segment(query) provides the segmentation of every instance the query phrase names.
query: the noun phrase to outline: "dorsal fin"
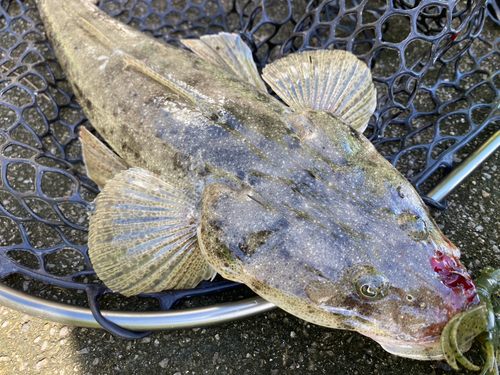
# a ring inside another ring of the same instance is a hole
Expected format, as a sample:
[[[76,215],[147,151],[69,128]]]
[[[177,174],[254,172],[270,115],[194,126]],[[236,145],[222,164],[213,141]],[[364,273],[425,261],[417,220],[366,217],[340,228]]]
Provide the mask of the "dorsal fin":
[[[243,80],[252,84],[266,93],[267,91],[265,84],[262,80],[258,72],[249,47],[243,42],[238,34],[230,33],[218,33],[220,34],[202,36],[200,39],[190,39],[180,40],[183,44],[203,59],[235,75]]]
[[[329,112],[361,132],[366,128],[368,121],[376,107],[376,92],[368,67],[353,54],[343,51],[318,50],[293,54],[267,65],[263,71],[263,78],[272,88],[278,96],[294,110],[300,110],[317,109]]]

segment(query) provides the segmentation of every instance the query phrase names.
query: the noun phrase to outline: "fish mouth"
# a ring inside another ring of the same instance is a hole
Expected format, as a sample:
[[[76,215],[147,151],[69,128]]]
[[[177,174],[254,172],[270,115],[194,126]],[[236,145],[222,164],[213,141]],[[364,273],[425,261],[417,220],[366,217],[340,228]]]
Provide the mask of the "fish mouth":
[[[417,341],[407,341],[360,332],[362,334],[372,339],[382,346],[382,348],[393,355],[419,360],[439,360],[444,359],[443,351],[441,345],[440,336],[432,337]],[[463,353],[470,349],[472,342],[468,342],[459,347]]]

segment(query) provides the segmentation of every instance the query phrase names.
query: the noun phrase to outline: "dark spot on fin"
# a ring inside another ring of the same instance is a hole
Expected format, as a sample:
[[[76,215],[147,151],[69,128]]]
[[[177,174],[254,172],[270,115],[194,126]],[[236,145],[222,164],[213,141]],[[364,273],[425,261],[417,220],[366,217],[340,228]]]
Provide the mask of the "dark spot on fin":
[[[360,141],[361,141],[360,133],[355,129],[351,127],[350,128],[350,132],[353,137]]]

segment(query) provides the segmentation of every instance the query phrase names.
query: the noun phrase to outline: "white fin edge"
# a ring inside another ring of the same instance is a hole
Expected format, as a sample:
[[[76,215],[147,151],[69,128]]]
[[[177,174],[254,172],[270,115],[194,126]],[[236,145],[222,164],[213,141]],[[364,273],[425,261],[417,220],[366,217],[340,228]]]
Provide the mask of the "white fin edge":
[[[212,279],[216,273],[203,257],[199,248],[197,237],[196,200],[191,194],[180,190],[154,174],[139,168],[133,168],[119,174],[109,181],[94,202],[95,208],[90,219],[89,236],[89,256],[98,277],[112,290],[128,296],[171,289],[186,289],[193,288],[203,280]]]
[[[253,59],[250,48],[244,43],[238,34],[230,33],[221,33],[213,35],[207,35],[203,36],[199,39],[189,39],[181,40],[182,43],[201,58],[235,75],[241,79],[252,84],[261,90],[267,93],[266,87],[259,74]]]
[[[294,110],[308,110],[312,109],[323,110],[331,113],[360,132],[365,130],[369,120],[376,108],[376,91],[369,68],[353,54],[345,51],[315,50],[290,55],[267,65],[264,69],[262,77],[282,100]]]

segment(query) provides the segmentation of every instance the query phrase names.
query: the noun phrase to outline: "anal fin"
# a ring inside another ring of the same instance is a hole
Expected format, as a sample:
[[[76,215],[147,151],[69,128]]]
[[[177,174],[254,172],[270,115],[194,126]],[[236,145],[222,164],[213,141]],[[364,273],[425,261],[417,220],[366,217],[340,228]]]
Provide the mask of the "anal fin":
[[[89,255],[94,268],[99,278],[112,290],[127,296],[160,291],[168,289],[187,289],[195,287],[201,281],[213,278],[216,273],[202,255],[198,245],[196,199],[186,192],[170,184],[158,176],[139,168],[134,168],[122,172],[109,181],[94,202],[95,208],[90,219]]]
[[[98,184],[102,189],[106,184],[106,182],[114,177],[115,175],[128,168],[128,165],[118,156],[91,133],[87,129],[82,126],[80,129],[80,140],[82,147],[84,161],[88,177]]]
[[[251,53],[250,49],[242,40],[238,34],[230,33],[220,33],[213,35],[205,35],[198,39],[188,39],[180,40],[183,44],[203,59],[233,74],[243,80],[252,84],[261,90],[267,93],[266,87],[259,74]]]

